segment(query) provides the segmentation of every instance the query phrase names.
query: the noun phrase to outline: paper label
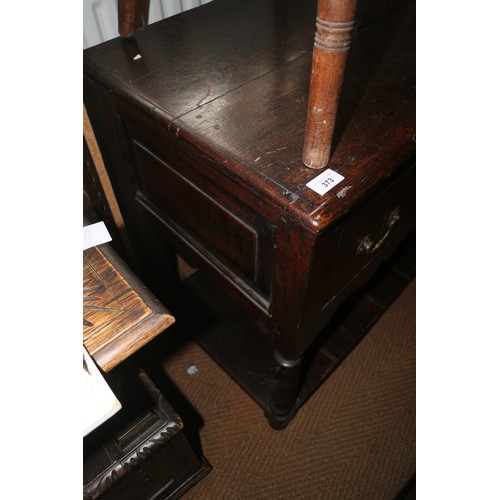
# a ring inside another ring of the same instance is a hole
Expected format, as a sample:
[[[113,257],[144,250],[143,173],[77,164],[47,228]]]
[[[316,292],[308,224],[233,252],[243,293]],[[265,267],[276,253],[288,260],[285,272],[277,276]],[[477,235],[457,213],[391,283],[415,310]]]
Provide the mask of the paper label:
[[[344,178],[344,177],[331,169],[327,169],[315,178],[305,185],[320,195],[323,195],[341,182]]]
[[[83,427],[83,437],[89,433],[119,411],[123,407],[117,398],[99,370],[97,366],[84,347],[83,350],[83,403],[82,407]]]
[[[83,250],[85,250],[93,246],[94,246],[111,241],[112,239],[103,221],[97,223],[86,226],[83,227]]]

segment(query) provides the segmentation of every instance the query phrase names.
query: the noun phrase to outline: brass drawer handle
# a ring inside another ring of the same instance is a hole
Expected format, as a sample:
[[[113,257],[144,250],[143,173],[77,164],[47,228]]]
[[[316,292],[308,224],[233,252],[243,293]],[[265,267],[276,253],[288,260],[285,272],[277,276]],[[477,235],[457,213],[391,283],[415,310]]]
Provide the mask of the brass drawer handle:
[[[381,246],[388,237],[392,229],[395,224],[400,218],[399,211],[399,207],[396,207],[391,213],[388,218],[386,224],[386,230],[382,237],[376,242],[372,238],[371,234],[367,235],[361,242],[357,250],[357,254],[365,252],[369,254],[375,253]]]

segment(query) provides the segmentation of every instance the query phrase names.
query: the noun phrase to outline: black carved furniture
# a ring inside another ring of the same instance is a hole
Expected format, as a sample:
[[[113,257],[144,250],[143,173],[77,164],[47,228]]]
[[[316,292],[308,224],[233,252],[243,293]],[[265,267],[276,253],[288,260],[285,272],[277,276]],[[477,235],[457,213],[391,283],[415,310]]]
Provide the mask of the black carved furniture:
[[[221,322],[231,317],[230,326],[199,333],[202,344],[264,408],[272,426],[284,428],[304,400],[343,358],[367,330],[354,326],[353,340],[317,370],[317,382],[308,384],[309,363],[304,362],[310,349],[327,327],[337,331],[332,342],[343,342],[335,322],[340,306],[354,293],[361,289],[414,228],[415,206],[415,34],[415,7],[412,1],[373,0],[359,4],[336,122],[333,154],[327,167],[318,171],[303,166],[302,157],[317,3],[308,0],[270,1],[219,0],[140,29],[132,37],[112,40],[84,51],[84,98],[138,261],[138,272],[161,298],[169,274],[172,248],[199,271],[190,280],[207,308],[217,292],[222,294],[222,303],[238,313],[224,312]],[[263,375],[254,366],[267,359],[274,359]],[[232,365],[235,359],[245,359],[246,375]]]
[[[122,404],[122,409],[114,416],[84,438],[83,499],[119,500],[174,499],[178,498],[210,471],[210,467],[202,456],[201,460],[195,453],[183,433],[183,422],[162,394],[143,370],[122,366],[105,377]]]
[[[183,433],[183,423],[163,394],[131,356],[171,325],[175,320],[164,307],[137,278],[108,244],[88,248],[83,255],[83,298],[84,310],[83,343],[123,407],[119,411],[84,437],[83,495],[85,499],[170,499],[177,498],[209,472],[210,467],[204,458],[195,453]]]

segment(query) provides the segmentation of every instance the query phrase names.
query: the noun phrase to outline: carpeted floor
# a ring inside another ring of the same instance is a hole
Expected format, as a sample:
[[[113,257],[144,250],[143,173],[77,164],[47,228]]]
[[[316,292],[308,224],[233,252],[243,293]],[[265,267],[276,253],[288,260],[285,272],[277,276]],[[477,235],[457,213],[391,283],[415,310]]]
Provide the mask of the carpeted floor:
[[[255,402],[190,339],[161,361],[169,382],[166,395],[184,421],[186,434],[195,448],[201,451],[214,469],[184,495],[185,500],[329,499],[378,500],[397,498],[408,483],[412,483],[416,469],[415,446],[416,421],[415,366],[415,305],[416,283],[414,279],[344,362],[301,409],[284,431],[272,430]]]

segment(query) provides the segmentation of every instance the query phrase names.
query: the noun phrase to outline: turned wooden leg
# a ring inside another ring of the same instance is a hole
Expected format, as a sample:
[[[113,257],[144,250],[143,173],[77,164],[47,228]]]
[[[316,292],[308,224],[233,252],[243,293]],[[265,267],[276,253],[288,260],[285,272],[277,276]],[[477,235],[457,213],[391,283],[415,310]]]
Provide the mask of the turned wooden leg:
[[[118,32],[123,37],[129,38],[133,36],[136,30],[140,29],[148,24],[149,6],[149,0],[118,0]]]
[[[316,31],[314,46],[304,145],[303,156],[303,163],[308,167],[318,169],[325,167],[329,163],[333,133],[346,62],[351,39],[351,32],[354,24],[357,0],[319,0],[318,5]]]
[[[265,414],[272,428],[279,430],[284,429],[296,413],[296,402],[302,357],[292,360],[285,358],[277,351],[275,351],[275,358],[277,362],[277,366],[274,370],[273,375],[274,378],[269,401]]]
[[[135,28],[136,17],[137,7],[137,0],[118,0],[118,30],[120,35],[124,37],[130,37],[134,34]]]

